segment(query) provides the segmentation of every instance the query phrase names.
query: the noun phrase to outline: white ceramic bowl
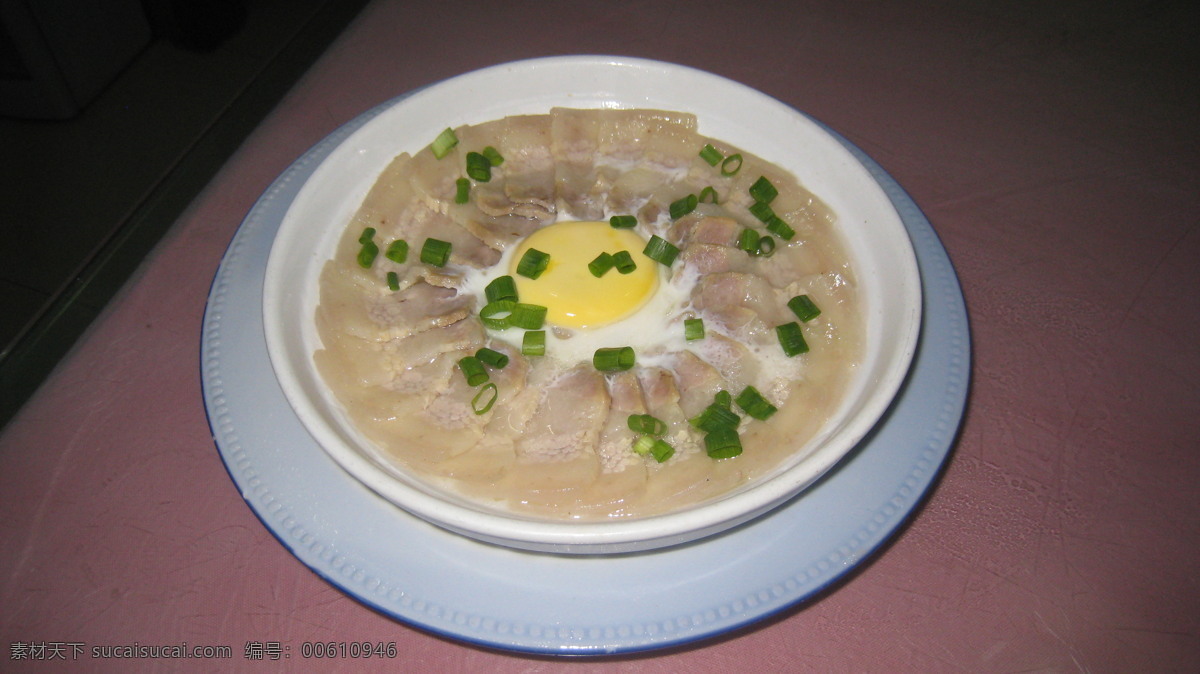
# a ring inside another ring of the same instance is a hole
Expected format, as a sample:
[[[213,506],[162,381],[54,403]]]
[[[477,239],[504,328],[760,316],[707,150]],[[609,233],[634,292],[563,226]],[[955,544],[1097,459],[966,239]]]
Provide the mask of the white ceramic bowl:
[[[418,91],[382,109],[329,155],[304,185],[283,220],[269,257],[264,288],[264,319],[268,351],[281,388],[304,426],[343,469],[392,503],[437,525],[481,540],[522,549],[564,553],[595,554],[646,550],[695,540],[743,523],[794,497],[842,459],[877,422],[890,403],[907,373],[918,338],[921,298],[916,259],[900,217],[870,174],[838,141],[809,118],[771,97],[719,76],[676,65],[622,57],[577,56],[518,61],[468,73]],[[351,424],[317,372],[312,355],[321,347],[314,323],[319,274],[349,220],[384,167],[401,151],[416,152],[447,126],[482,122],[514,114],[546,113],[554,106],[579,107],[655,108],[696,113],[701,133],[733,144],[788,169],[837,214],[867,312],[865,329],[867,352],[840,408],[798,459],[779,468],[749,487],[718,501],[675,513],[627,521],[579,522],[534,520],[497,513],[438,489],[382,460],[376,449]]]

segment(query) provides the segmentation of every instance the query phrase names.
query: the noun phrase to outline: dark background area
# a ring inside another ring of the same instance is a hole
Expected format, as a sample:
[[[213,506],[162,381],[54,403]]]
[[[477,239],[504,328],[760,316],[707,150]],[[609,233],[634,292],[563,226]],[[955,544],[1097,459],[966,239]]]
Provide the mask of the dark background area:
[[[0,0],[0,235],[0,428],[6,423],[135,270],[140,262],[233,152],[365,4],[365,0],[112,0],[103,3],[68,0]]]

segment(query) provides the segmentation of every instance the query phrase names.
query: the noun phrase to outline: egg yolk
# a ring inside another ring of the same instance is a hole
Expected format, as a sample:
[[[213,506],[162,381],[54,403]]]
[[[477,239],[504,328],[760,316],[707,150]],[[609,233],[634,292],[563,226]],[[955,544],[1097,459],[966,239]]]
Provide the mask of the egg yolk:
[[[514,252],[510,265],[521,302],[545,306],[547,322],[563,327],[592,328],[615,322],[635,312],[652,296],[658,285],[657,263],[642,254],[646,241],[631,230],[614,228],[608,222],[569,221],[552,224],[536,231],[525,239]],[[614,267],[598,278],[591,273],[588,265],[602,253],[614,254],[623,250],[629,252],[637,266],[632,272],[623,275]],[[549,254],[549,264],[537,280],[516,274],[516,268],[525,251],[531,248]]]

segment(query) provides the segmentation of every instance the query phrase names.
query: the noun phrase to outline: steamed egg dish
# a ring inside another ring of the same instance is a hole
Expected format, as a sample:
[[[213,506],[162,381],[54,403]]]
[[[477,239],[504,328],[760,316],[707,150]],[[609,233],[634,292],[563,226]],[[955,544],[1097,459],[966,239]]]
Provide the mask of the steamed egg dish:
[[[632,346],[645,360],[684,341],[682,321],[691,285],[682,277],[672,279],[667,268],[642,254],[648,240],[632,229],[613,228],[608,221],[563,221],[543,227],[506,251],[494,269],[505,271],[514,280],[520,302],[546,307],[545,358],[567,365],[590,360],[598,348]],[[495,270],[482,270],[468,274],[463,289],[486,302],[484,287],[498,275]],[[626,253],[634,269],[625,272],[614,265],[598,276],[588,266],[599,257]],[[548,256],[546,267],[534,278],[518,273],[519,264],[529,250]],[[522,330],[509,329],[492,332],[493,336],[520,350],[523,338]]]
[[[313,354],[317,368],[350,423],[370,442],[371,460],[476,506],[530,518],[572,521],[643,517],[687,508],[739,490],[811,451],[841,400],[863,352],[863,310],[835,214],[787,170],[741,148],[700,134],[695,116],[674,111],[556,108],[545,114],[519,115],[445,130],[394,157],[353,214],[322,272],[315,322],[322,347]]]

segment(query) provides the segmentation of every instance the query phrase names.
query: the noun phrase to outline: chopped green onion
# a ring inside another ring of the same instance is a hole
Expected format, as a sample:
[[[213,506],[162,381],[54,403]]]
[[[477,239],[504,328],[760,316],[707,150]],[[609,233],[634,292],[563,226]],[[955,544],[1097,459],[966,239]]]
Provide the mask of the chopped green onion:
[[[531,279],[536,279],[547,269],[550,259],[550,255],[542,251],[532,248],[527,249],[518,263],[516,273]]]
[[[760,236],[757,231],[751,228],[744,228],[741,232],[738,239],[737,247],[749,254],[754,254],[758,251],[758,247]]]
[[[785,240],[791,240],[795,234],[794,229],[778,216],[773,216],[766,224],[767,230],[779,236]]]
[[[498,398],[498,388],[495,383],[491,382],[481,387],[472,400],[472,408],[475,414],[480,415],[484,414],[490,410]],[[486,402],[481,406],[480,401],[485,398],[490,392],[490,397],[486,398]]]
[[[778,191],[765,176],[760,176],[749,188],[749,194],[758,202],[769,204],[778,195]]]
[[[379,252],[378,246],[373,240],[368,240],[363,243],[357,256],[357,261],[360,266],[364,268],[370,268]]]
[[[376,229],[372,227],[366,227],[360,235],[358,242],[361,244],[365,244],[370,241],[372,241],[376,233]]]
[[[807,322],[820,315],[821,311],[815,304],[807,294],[795,296],[787,302],[787,305],[802,322]]]
[[[632,215],[613,215],[609,221],[611,226],[615,228],[634,228],[637,224],[637,218]]]
[[[743,158],[740,153],[736,153],[725,158],[721,164],[721,172],[723,176],[732,176],[739,172],[743,162]]]
[[[608,372],[629,370],[635,364],[635,352],[631,346],[623,347],[601,348],[594,351],[593,364],[597,370]]]
[[[496,302],[502,300],[508,300],[517,301],[518,295],[514,279],[508,275],[504,275],[496,278],[489,282],[485,288],[485,296],[488,303]]]
[[[703,321],[701,318],[684,319],[684,326],[685,340],[692,341],[704,338],[705,332]]]
[[[522,343],[522,354],[528,356],[543,356],[545,353],[545,342],[546,334],[545,330],[531,330],[524,333]]]
[[[482,155],[488,159],[491,166],[495,167],[501,165],[504,161],[503,156],[492,146],[486,146],[482,151]]]
[[[590,273],[597,278],[601,277],[615,266],[615,261],[613,256],[606,252],[602,252],[594,259],[588,265]]]
[[[748,208],[749,212],[762,222],[765,223],[769,222],[771,218],[776,217],[774,212],[770,205],[764,202],[758,201]]]
[[[499,330],[510,327],[510,318],[516,302],[512,300],[498,300],[487,304],[480,311],[480,318],[486,327]]]
[[[395,291],[399,291],[399,278],[398,274],[394,271],[389,271],[387,274],[387,283],[390,290]]]
[[[653,235],[643,251],[646,256],[669,267],[673,262],[680,251],[676,246],[657,235]]]
[[[718,197],[715,189],[711,186],[707,186],[702,189],[698,197],[698,203],[706,203],[718,204]]]
[[[447,128],[438,135],[430,146],[435,158],[440,159],[446,156],[454,146],[458,144],[458,139],[454,132],[451,128]]]
[[[774,253],[776,246],[775,240],[769,236],[762,236],[759,241],[757,248],[754,254],[758,256],[769,257]]]
[[[740,422],[740,417],[727,406],[715,401],[699,414],[688,421],[691,425],[705,432],[712,432],[719,429],[730,428],[736,429]]]
[[[637,438],[632,446],[632,450],[639,455],[644,456],[649,454],[656,438],[646,435],[642,435]]]
[[[707,433],[704,438],[705,445],[708,456],[715,459],[731,458],[740,455],[743,450],[737,431],[733,428],[721,428]]]
[[[458,365],[464,376],[468,384],[473,387],[484,383],[488,381],[489,377],[483,364],[476,356],[467,356],[462,358],[458,361]]]
[[[798,322],[791,322],[776,327],[777,336],[784,352],[789,358],[799,354],[809,352],[809,347],[805,340]]]
[[[627,421],[629,429],[635,432],[652,435],[661,435],[668,430],[666,423],[659,419],[649,414],[630,414]]]
[[[778,409],[769,402],[752,386],[747,386],[737,397],[735,401],[739,407],[745,411],[749,416],[759,420],[765,420],[774,414]]]
[[[669,459],[673,455],[675,450],[666,442],[662,439],[647,435],[642,435],[633,443],[633,451],[642,456],[651,455],[658,463],[662,463]]]
[[[714,396],[714,404],[725,408],[726,409],[731,409],[732,403],[732,394],[725,390],[719,390]]]
[[[468,152],[466,156],[466,172],[468,176],[478,182],[489,182],[491,178],[491,170],[492,164],[489,159],[480,153],[476,152]]]
[[[476,352],[475,357],[484,364],[497,369],[502,369],[509,363],[509,355],[486,347],[482,347]]]
[[[420,256],[421,262],[440,267],[444,266],[447,262],[449,258],[451,250],[451,243],[449,242],[432,238],[427,238],[423,244]]]
[[[408,242],[402,239],[398,239],[391,242],[384,253],[385,257],[399,264],[406,262],[408,251]]]
[[[663,463],[673,456],[675,452],[674,448],[662,439],[655,439],[650,451],[652,455],[658,463]]]
[[[536,330],[541,329],[544,323],[547,311],[547,307],[539,305],[520,303],[516,303],[513,307],[511,315],[509,317],[509,325],[528,330]]]
[[[722,161],[723,157],[722,153],[710,144],[706,144],[699,153],[699,156],[707,163],[711,166],[715,166]]]
[[[456,194],[454,200],[455,204],[465,204],[469,202],[470,186],[470,180],[466,178],[458,178],[456,181]]]
[[[669,207],[670,217],[674,220],[690,213],[695,210],[699,202],[698,197],[694,194],[689,194],[676,201],[671,203]]]
[[[622,250],[612,255],[614,265],[621,274],[628,274],[632,272],[636,269],[636,264],[631,255],[627,250]]]

